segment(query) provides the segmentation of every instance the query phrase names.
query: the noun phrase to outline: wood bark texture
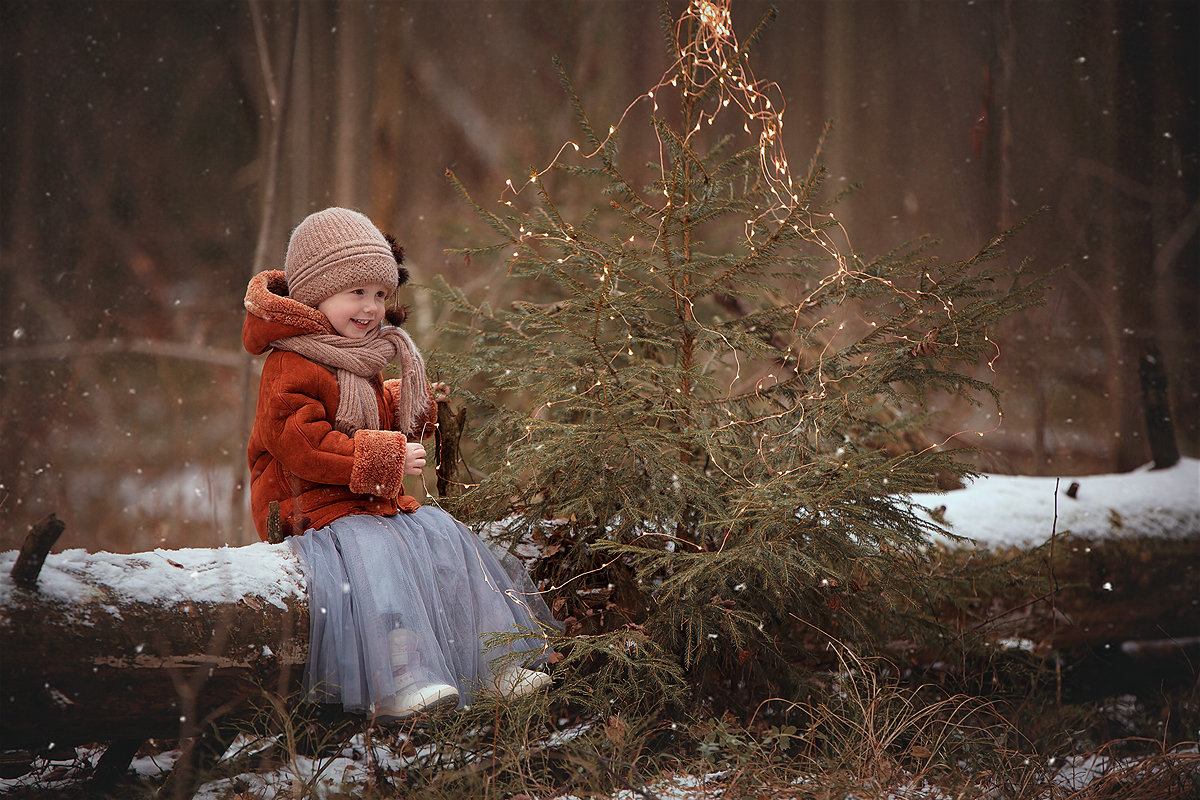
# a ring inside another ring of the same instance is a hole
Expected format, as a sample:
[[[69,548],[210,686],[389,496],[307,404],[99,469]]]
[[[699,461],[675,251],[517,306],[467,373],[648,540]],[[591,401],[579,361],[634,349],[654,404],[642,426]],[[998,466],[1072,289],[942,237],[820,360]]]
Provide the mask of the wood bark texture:
[[[462,492],[462,486],[458,476],[459,463],[461,458],[460,443],[466,421],[466,408],[461,409],[455,412],[447,402],[438,402],[438,425],[435,431],[435,469],[438,495],[442,497],[447,497]]]
[[[959,629],[982,630],[992,642],[1021,643],[1038,654],[1061,658],[1063,663],[1116,670],[1142,670],[1146,679],[1155,679],[1177,667],[1185,668],[1178,675],[1195,675],[1189,661],[1200,654],[1200,533],[1180,538],[1132,535],[1095,539],[1062,535],[1047,552],[1039,568],[1027,567],[1049,583],[1045,593],[1031,599],[1028,589],[981,594],[972,605],[973,621],[959,620]],[[946,620],[953,620],[953,612],[947,609]],[[985,619],[983,626],[973,620]]]
[[[28,591],[36,591],[37,578],[46,557],[65,528],[65,524],[54,515],[51,514],[35,525],[24,541],[16,561],[11,571],[11,577],[15,586]]]
[[[250,590],[221,601],[188,599],[199,571],[194,550],[186,568],[171,559],[172,550],[128,555],[97,554],[60,559],[74,589],[67,596],[44,590],[57,556],[50,555],[42,576],[42,590],[19,588],[9,573],[13,553],[0,554],[0,720],[0,751],[129,739],[186,737],[195,734],[216,718],[246,709],[265,692],[285,693],[299,686],[307,656],[309,628],[305,592],[286,548],[254,552],[255,560],[278,558],[281,579],[260,593]],[[105,580],[122,570],[155,569],[153,599],[127,596],[118,579]],[[213,569],[221,569],[239,558],[250,558],[250,548],[212,549]],[[97,569],[88,570],[88,559],[102,557]]]

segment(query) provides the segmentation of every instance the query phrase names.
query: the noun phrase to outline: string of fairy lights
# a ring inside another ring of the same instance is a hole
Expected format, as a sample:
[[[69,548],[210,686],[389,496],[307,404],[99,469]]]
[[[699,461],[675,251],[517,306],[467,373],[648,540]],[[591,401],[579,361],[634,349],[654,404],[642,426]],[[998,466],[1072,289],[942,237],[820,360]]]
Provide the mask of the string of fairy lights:
[[[786,406],[750,419],[739,419],[727,408],[743,375],[740,353],[722,334],[691,315],[690,320],[728,343],[734,367],[724,398],[711,401],[711,405],[725,406],[727,421],[713,432],[734,426],[755,426],[772,419],[789,419],[786,432],[758,437],[758,455],[761,465],[769,464],[768,452],[778,449],[783,440],[807,431],[805,409],[808,402],[825,398],[830,384],[853,379],[869,367],[866,354],[857,367],[834,377],[824,374],[824,362],[836,339],[846,328],[846,319],[831,320],[829,315],[806,324],[806,312],[831,305],[837,314],[852,314],[868,338],[876,334],[878,323],[853,313],[853,303],[846,303],[852,282],[881,282],[912,310],[910,324],[919,322],[930,305],[942,322],[925,325],[926,334],[913,337],[896,328],[886,331],[914,355],[930,355],[959,345],[955,305],[926,271],[922,288],[905,288],[883,276],[860,269],[846,230],[832,212],[811,209],[806,192],[814,177],[815,162],[799,182],[793,175],[784,146],[785,99],[778,84],[757,79],[749,66],[749,56],[734,34],[729,0],[692,0],[676,22],[677,57],[656,84],[628,105],[597,147],[585,154],[577,142],[565,141],[545,168],[532,170],[521,187],[507,179],[499,200],[510,208],[528,186],[544,192],[541,177],[560,164],[565,154],[574,153],[586,160],[599,155],[637,107],[648,103],[652,114],[658,114],[660,95],[669,90],[682,91],[684,100],[694,100],[682,141],[687,148],[722,116],[733,114],[744,132],[757,138],[758,168],[768,199],[744,225],[744,243],[751,255],[785,226],[823,252],[832,268],[801,298],[793,302],[791,336],[777,373],[774,369],[737,397],[763,394],[778,384],[799,378],[805,366],[797,341],[813,341],[819,329],[829,329],[821,351],[816,354],[815,384],[807,393],[797,392]],[[595,277],[607,295],[618,290],[619,273],[600,249],[589,245],[561,219],[559,231],[520,226],[513,238],[512,260],[520,259],[520,250],[539,244],[557,245],[576,253],[586,252],[604,267]],[[660,153],[662,199],[638,198],[648,217],[658,217],[657,237],[646,250],[660,246],[675,202],[667,173],[666,144],[656,131]],[[543,403],[530,416],[523,438],[532,438],[534,425],[554,404],[576,402],[592,392],[604,392],[606,375],[601,371],[583,389]],[[631,354],[632,333],[626,332],[627,343],[616,349],[608,365],[611,379],[619,379],[613,366],[622,353]],[[673,292],[681,306],[690,313],[691,299],[662,278],[658,284]],[[766,471],[771,480],[784,479],[807,465]],[[965,432],[983,435],[987,431],[960,431],[925,449],[938,449]],[[992,372],[1000,348],[984,333],[984,338],[996,351],[987,363]],[[741,479],[751,484],[759,481],[743,466]],[[610,320],[624,315],[609,306]],[[622,245],[632,248],[637,236],[630,236]],[[653,265],[643,260],[652,276],[657,277]],[[820,435],[813,420],[811,435]]]

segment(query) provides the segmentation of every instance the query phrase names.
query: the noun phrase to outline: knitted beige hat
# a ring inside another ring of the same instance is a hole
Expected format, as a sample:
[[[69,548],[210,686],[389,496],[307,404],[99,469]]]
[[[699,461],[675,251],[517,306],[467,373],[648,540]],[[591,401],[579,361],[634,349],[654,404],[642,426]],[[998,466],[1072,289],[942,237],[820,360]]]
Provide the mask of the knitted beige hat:
[[[349,209],[333,207],[309,215],[295,228],[289,241],[284,268],[290,297],[313,308],[329,297],[350,287],[378,283],[388,288],[389,294],[399,286],[398,255],[391,243],[365,215]]]

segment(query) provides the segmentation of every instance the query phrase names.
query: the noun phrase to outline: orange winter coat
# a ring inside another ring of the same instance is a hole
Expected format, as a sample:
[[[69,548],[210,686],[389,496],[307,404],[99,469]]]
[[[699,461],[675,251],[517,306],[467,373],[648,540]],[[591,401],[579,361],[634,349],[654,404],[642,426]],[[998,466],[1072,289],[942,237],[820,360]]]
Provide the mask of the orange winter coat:
[[[420,506],[416,499],[403,493],[405,444],[431,434],[436,417],[436,405],[431,395],[426,410],[411,431],[395,431],[400,381],[374,378],[381,430],[361,429],[352,438],[334,429],[339,391],[333,371],[294,352],[271,349],[270,343],[286,336],[334,332],[323,314],[288,297],[283,271],[262,272],[251,280],[246,297],[247,316],[243,328],[243,345],[255,356],[270,351],[263,365],[255,419],[247,450],[250,473],[251,510],[259,537],[266,541],[269,502],[278,500],[283,535],[298,535],[309,529],[319,529],[342,517],[354,514],[394,515],[399,511],[414,511]]]

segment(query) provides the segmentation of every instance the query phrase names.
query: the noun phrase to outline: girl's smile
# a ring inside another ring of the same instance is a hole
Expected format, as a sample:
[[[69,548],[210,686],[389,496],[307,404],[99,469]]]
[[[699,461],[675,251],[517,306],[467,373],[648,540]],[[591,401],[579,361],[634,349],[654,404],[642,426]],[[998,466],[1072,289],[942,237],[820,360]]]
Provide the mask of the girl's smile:
[[[317,309],[326,316],[337,333],[347,338],[358,339],[366,337],[369,333],[378,328],[385,315],[385,303],[389,288],[376,282],[366,285],[348,288],[327,298],[317,305]]]

